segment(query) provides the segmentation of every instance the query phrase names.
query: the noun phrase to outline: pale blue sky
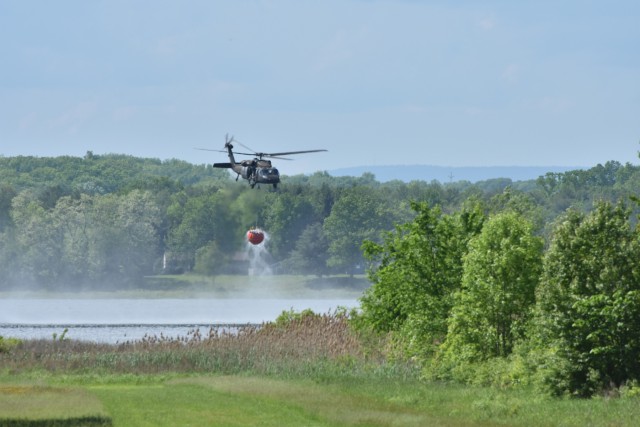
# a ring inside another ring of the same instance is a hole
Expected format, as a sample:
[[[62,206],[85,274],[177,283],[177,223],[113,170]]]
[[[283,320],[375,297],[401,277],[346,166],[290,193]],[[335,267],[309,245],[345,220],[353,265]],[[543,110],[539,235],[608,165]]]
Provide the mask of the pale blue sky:
[[[611,160],[637,163],[640,138],[640,3],[636,1],[426,1],[342,0],[232,1],[0,0],[0,155],[84,155],[86,151],[186,160],[195,163],[226,161],[224,154],[198,152],[191,147],[222,148],[226,132],[258,151],[283,151],[325,148],[330,152],[297,156],[295,161],[278,163],[282,173],[291,174],[362,165],[391,164],[428,164],[444,166],[540,165],[591,166]]]

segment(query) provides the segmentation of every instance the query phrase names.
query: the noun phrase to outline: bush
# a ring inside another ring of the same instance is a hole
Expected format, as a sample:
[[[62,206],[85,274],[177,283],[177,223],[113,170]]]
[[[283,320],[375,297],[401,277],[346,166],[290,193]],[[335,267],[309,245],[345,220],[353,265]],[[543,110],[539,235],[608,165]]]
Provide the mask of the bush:
[[[12,349],[22,342],[21,341],[21,340],[14,338],[5,338],[2,336],[0,336],[0,353],[7,353]]]

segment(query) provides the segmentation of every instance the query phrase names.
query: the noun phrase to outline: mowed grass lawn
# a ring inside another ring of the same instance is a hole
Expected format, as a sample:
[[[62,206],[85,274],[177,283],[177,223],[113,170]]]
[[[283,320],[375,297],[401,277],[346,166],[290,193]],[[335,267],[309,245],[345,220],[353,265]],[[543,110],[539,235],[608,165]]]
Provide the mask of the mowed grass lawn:
[[[0,382],[0,425],[4,425],[1,420],[21,418],[54,419],[87,416],[101,416],[116,426],[388,426],[487,426],[492,425],[591,426],[635,426],[640,418],[640,401],[635,398],[617,399],[566,400],[543,398],[530,391],[501,391],[496,389],[425,383],[415,380],[353,379],[324,381],[299,379],[282,379],[245,375],[223,376],[147,376],[136,378],[129,376],[110,376],[106,381],[95,376],[66,376],[58,378],[54,375],[47,380],[48,386],[11,385],[6,375]],[[31,412],[35,406],[41,406],[38,416]],[[88,425],[71,421],[68,425]],[[16,415],[16,409],[29,412]]]

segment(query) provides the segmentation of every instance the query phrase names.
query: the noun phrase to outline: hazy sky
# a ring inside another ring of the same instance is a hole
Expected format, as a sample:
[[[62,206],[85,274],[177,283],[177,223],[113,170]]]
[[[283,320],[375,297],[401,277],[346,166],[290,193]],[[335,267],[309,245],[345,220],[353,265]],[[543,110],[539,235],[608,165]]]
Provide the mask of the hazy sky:
[[[164,159],[176,158],[198,163],[226,161],[225,154],[196,151],[192,147],[222,148],[226,132],[255,150],[267,152],[326,148],[330,152],[296,156],[296,161],[277,163],[284,175],[374,164],[427,164],[447,166],[535,165],[593,166],[610,160],[637,163],[640,138],[640,1],[428,1],[340,0],[232,1],[0,0],[0,155],[73,155],[119,153]]]

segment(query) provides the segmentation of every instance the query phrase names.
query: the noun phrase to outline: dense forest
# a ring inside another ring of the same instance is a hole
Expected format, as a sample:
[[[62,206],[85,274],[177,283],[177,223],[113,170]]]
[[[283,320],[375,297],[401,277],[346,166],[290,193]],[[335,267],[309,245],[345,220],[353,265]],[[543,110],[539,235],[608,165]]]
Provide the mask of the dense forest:
[[[207,275],[238,273],[235,255],[246,245],[244,235],[249,227],[260,226],[269,234],[268,248],[275,271],[284,274],[367,274],[371,283],[352,322],[363,330],[389,335],[392,353],[421,364],[425,377],[481,383],[536,383],[552,393],[584,396],[635,385],[640,378],[640,239],[637,221],[640,167],[613,161],[585,170],[546,174],[535,180],[514,182],[503,177],[480,182],[378,182],[371,172],[358,177],[332,177],[327,172],[285,177],[279,189],[252,189],[223,170],[174,160],[164,161],[120,155],[94,155],[90,152],[83,158],[0,157],[0,289],[119,289],[138,286],[146,275],[191,273]]]

